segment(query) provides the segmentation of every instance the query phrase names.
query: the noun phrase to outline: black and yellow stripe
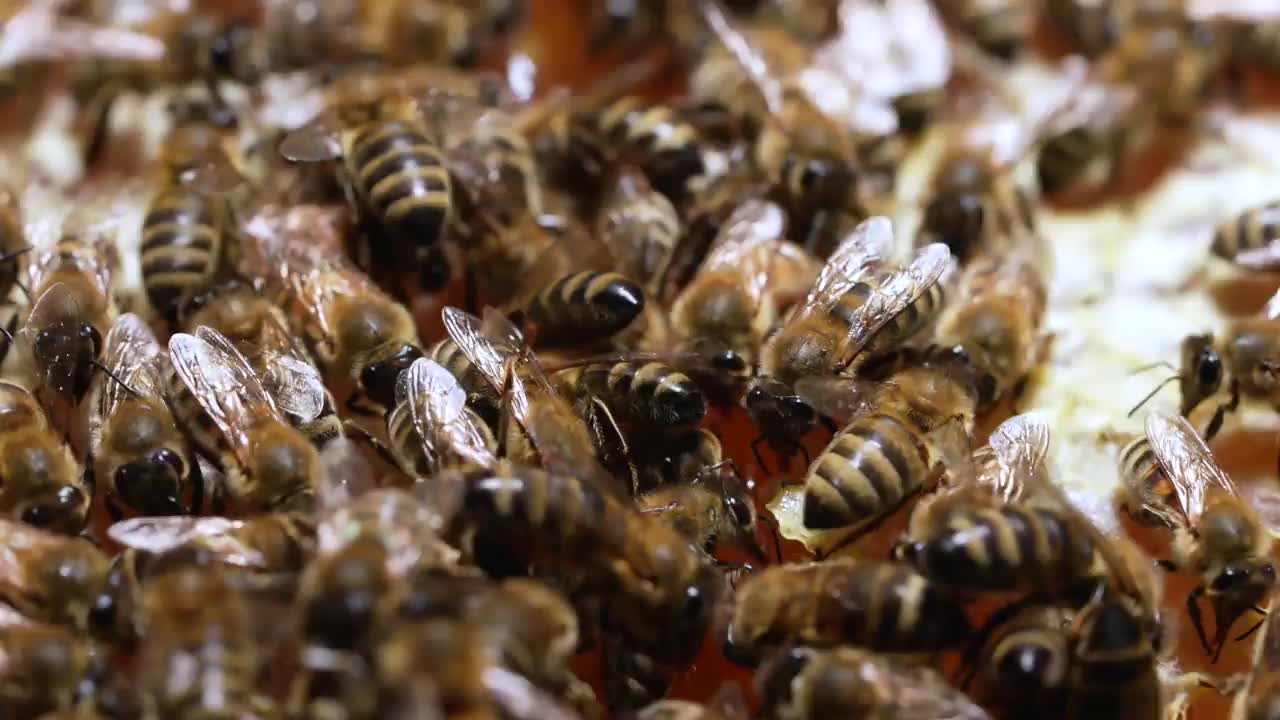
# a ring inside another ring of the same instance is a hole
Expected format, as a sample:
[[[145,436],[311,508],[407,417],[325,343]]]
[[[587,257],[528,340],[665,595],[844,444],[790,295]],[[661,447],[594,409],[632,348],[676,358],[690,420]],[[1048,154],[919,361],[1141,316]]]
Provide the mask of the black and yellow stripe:
[[[169,321],[176,321],[181,297],[193,295],[207,288],[219,272],[223,263],[227,222],[224,205],[218,200],[180,186],[172,186],[157,194],[149,207],[142,226],[141,269],[145,289],[152,306]]]
[[[386,121],[366,124],[353,130],[347,139],[347,162],[362,197],[393,240],[416,246],[428,246],[438,242],[451,214],[451,181],[442,151],[422,130],[404,122]]]
[[[805,478],[804,525],[813,529],[828,529],[854,526],[879,518],[892,511],[922,486],[929,472],[926,450],[915,433],[895,417],[883,414],[872,414],[859,418],[835,436],[827,447],[813,462]]]
[[[707,410],[706,398],[699,387],[689,376],[665,363],[621,361],[611,364],[602,363],[570,368],[557,374],[557,380],[573,397],[600,397],[619,420],[629,423],[637,423],[663,430],[687,430],[700,423]]]
[[[1216,255],[1230,261],[1243,251],[1262,249],[1280,238],[1280,200],[1247,210],[1216,226],[1210,250]]]
[[[570,274],[552,282],[532,299],[527,310],[529,319],[536,327],[535,342],[541,345],[577,344],[604,340],[627,327],[643,311],[645,299],[642,288],[618,273],[589,270]]]

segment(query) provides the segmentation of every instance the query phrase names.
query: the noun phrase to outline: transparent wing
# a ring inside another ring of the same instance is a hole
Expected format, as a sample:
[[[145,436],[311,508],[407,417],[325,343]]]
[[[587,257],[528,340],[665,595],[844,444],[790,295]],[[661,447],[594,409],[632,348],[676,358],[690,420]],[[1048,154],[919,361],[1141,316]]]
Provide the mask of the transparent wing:
[[[203,337],[179,333],[172,336],[169,342],[170,358],[176,372],[201,406],[223,433],[234,451],[246,462],[249,440],[246,429],[258,417],[265,415],[279,417],[271,400],[245,359],[224,339],[216,347]]]
[[[776,115],[783,110],[783,89],[781,84],[772,73],[764,56],[758,52],[742,33],[734,27],[722,6],[715,0],[697,0],[705,22],[750,79],[762,96],[770,113]]]
[[[132,518],[118,522],[108,528],[108,536],[119,545],[153,554],[160,554],[193,544],[207,550],[220,561],[232,565],[249,568],[265,568],[268,564],[261,552],[245,543],[238,534],[245,526],[246,522],[222,517],[161,516]]]
[[[865,302],[855,310],[846,340],[836,354],[845,361],[854,357],[875,335],[886,324],[909,306],[934,284],[951,265],[950,251],[945,244],[934,243],[921,249],[908,267],[892,273],[875,288]]]
[[[1153,410],[1147,416],[1145,428],[1147,437],[1178,497],[1182,511],[1192,527],[1196,525],[1203,509],[1206,490],[1215,489],[1238,495],[1233,482],[1217,464],[1208,446],[1185,418]]]
[[[1027,485],[1035,487],[1048,480],[1044,476],[1050,436],[1049,428],[1042,413],[1025,413],[1006,420],[991,435],[988,442],[996,461],[993,476],[979,476],[979,482],[992,489],[994,495],[1007,503],[1025,496]]]
[[[343,151],[339,131],[327,121],[317,121],[291,132],[282,139],[279,148],[281,155],[287,160],[307,163],[329,161],[341,157]]]
[[[262,378],[263,385],[280,411],[303,423],[316,419],[323,411],[328,396],[321,374],[314,364],[297,348],[291,335],[276,318],[270,317],[264,324],[260,333],[259,354],[257,366],[266,369]]]
[[[886,386],[882,383],[843,376],[806,376],[798,379],[794,384],[794,391],[816,411],[839,424],[847,424],[870,407]]]
[[[768,285],[770,265],[774,257],[768,250],[782,240],[786,226],[785,213],[776,203],[752,199],[741,204],[727,219],[702,265],[700,272],[714,272],[732,267],[743,278],[744,286],[758,304]]]
[[[441,366],[430,360],[421,357],[408,369],[406,379],[408,391],[407,399],[414,425],[428,458],[438,459],[442,454],[451,453],[470,463],[489,468],[496,463],[496,459],[485,443],[482,434],[474,425],[473,416],[466,412],[466,394],[454,376]]]
[[[448,335],[498,392],[502,392],[506,381],[508,360],[519,354],[523,343],[522,335],[507,321],[505,329],[500,322],[489,317],[498,313],[488,313],[485,321],[456,307],[447,307],[442,310],[443,324]]]
[[[161,382],[156,371],[156,363],[160,361],[162,351],[158,341],[148,325],[137,314],[127,313],[117,318],[106,338],[102,363],[107,370],[126,385],[127,389],[119,383],[105,378],[101,379],[101,393],[98,405],[99,420],[103,420],[113,414],[122,400],[131,396],[132,391],[147,399],[163,401]]]
[[[846,294],[858,284],[866,281],[875,268],[891,256],[894,242],[892,224],[887,218],[877,216],[860,223],[841,243],[828,259],[820,271],[808,296],[801,305],[792,322],[796,322],[816,312],[823,312],[832,302]]]
[[[34,335],[50,324],[61,321],[77,321],[83,317],[83,309],[75,292],[66,283],[56,282],[43,291],[35,301],[24,322],[22,334],[30,336],[29,340],[34,340]]]

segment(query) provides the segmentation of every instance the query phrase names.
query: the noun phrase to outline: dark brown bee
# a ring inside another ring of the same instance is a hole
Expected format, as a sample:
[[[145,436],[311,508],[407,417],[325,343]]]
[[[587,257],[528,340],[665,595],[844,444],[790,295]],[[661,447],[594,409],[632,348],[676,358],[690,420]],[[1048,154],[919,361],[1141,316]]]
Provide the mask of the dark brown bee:
[[[1214,254],[1247,268],[1261,270],[1274,270],[1280,262],[1280,200],[1250,208],[1219,224],[1214,231],[1211,249]]]
[[[93,371],[102,350],[102,338],[114,320],[115,306],[112,297],[112,276],[118,263],[114,243],[104,241],[90,243],[74,235],[63,235],[50,247],[34,256],[30,270],[31,309],[24,319],[22,335],[28,347],[41,386],[49,389],[71,406],[77,406],[89,389]]]
[[[1158,657],[1143,622],[1144,614],[1123,596],[1091,603],[1081,611],[1075,621],[1075,636],[1066,694],[1066,717],[1070,720],[1135,718],[1154,720],[1164,717],[1164,694],[1157,667]]]
[[[445,469],[467,467],[488,467],[496,464],[497,459],[494,453],[497,443],[488,425],[466,405],[467,395],[453,375],[432,360],[420,358],[401,375],[397,391],[398,403],[387,416],[387,431],[392,451],[405,472],[417,478],[432,478]]]
[[[694,429],[701,422],[707,411],[707,399],[697,384],[688,375],[661,361],[633,360],[621,355],[616,361],[589,362],[554,372],[550,378],[569,397],[580,403],[594,397],[603,400],[616,420],[622,423],[668,434]]]
[[[325,371],[346,375],[380,414],[394,406],[396,381],[402,371],[423,355],[413,318],[405,308],[381,291],[368,277],[351,267],[341,255],[339,240],[323,249],[315,247],[317,228],[328,225],[333,238],[342,236],[334,227],[332,213],[319,206],[298,206],[264,208],[247,227],[259,245],[255,250],[264,257],[278,259],[266,265],[283,276],[290,298],[303,316],[294,321],[301,325]],[[351,408],[360,399],[354,394],[347,404]],[[286,256],[283,268],[277,257]]]
[[[87,627],[89,614],[108,571],[108,559],[101,551],[84,539],[51,533],[15,521],[0,519],[0,598],[19,613],[34,620],[64,625],[81,631]]]
[[[106,499],[108,507],[118,521],[125,508],[147,515],[172,515],[200,511],[203,495],[203,481],[186,439],[179,429],[166,400],[166,391],[172,372],[167,357],[149,327],[136,315],[129,313],[119,317],[107,336],[103,364],[110,376],[101,378],[91,421],[90,453],[96,476],[107,478],[108,488]]]
[[[1123,449],[1120,457],[1123,486],[1122,502],[1136,517],[1168,527],[1174,533],[1170,549],[1173,566],[1199,575],[1201,582],[1187,597],[1187,609],[1205,651],[1216,660],[1226,642],[1231,625],[1248,610],[1260,611],[1256,604],[1267,596],[1276,583],[1276,570],[1271,556],[1272,536],[1254,509],[1240,499],[1233,483],[1213,459],[1210,449],[1184,418],[1151,411],[1146,419],[1146,434]],[[1198,600],[1206,594],[1214,610],[1216,633],[1211,644],[1205,632]]]
[[[217,457],[227,475],[225,489],[231,497],[254,506],[278,510],[306,510],[312,506],[320,465],[318,453],[308,439],[289,424],[247,360],[224,335],[202,326],[195,335],[176,333],[169,340],[170,359],[177,374],[190,392],[191,396],[221,433],[222,450]],[[190,417],[196,413],[190,409],[178,414]]]
[[[1073,636],[1071,631],[1072,613],[1062,608],[1050,606],[1031,606],[1023,609],[999,627],[984,647],[982,666],[984,686],[1009,717],[1024,718],[1036,717],[1038,713],[1050,713],[1063,702],[1072,662]]]
[[[203,122],[177,126],[167,138],[159,162],[158,191],[151,199],[144,217],[140,250],[143,284],[152,307],[170,322],[176,321],[182,299],[204,290],[220,275],[225,274],[235,261],[235,242],[232,212],[228,196],[201,187],[202,180],[192,175],[203,171],[206,176],[212,174],[205,169],[226,162],[221,147],[223,131]]]
[[[644,291],[640,286],[618,273],[586,270],[560,277],[538,291],[525,307],[526,320],[534,329],[534,340],[541,347],[577,347],[606,340],[624,329],[641,314],[645,305]]]
[[[1150,128],[1150,119],[1138,109],[1140,98],[1132,88],[1086,85],[1076,97],[1080,118],[1073,122],[1067,122],[1045,134],[1036,161],[1036,170],[1039,187],[1043,193],[1051,195],[1079,187],[1093,187],[1115,181],[1121,169],[1121,160],[1125,154]]]
[[[767,650],[790,644],[801,644],[819,647],[854,645],[879,653],[931,653],[958,646],[969,637],[970,626],[958,602],[905,565],[859,559],[835,558],[823,562],[772,566],[752,575],[737,590],[723,648],[726,657],[739,663],[754,665],[767,657]]]
[[[53,425],[34,395],[16,384],[0,381],[0,474],[4,479],[0,492],[0,511],[9,518],[52,531],[75,534],[84,529],[89,517],[92,492],[71,449]]]
[[[931,668],[906,663],[858,648],[841,647],[830,650],[795,648],[781,652],[763,667],[757,677],[757,685],[770,716],[806,720],[833,717],[862,717],[878,720],[897,718],[949,718],[955,720],[988,720],[991,716],[959,690],[949,685],[941,674]]]

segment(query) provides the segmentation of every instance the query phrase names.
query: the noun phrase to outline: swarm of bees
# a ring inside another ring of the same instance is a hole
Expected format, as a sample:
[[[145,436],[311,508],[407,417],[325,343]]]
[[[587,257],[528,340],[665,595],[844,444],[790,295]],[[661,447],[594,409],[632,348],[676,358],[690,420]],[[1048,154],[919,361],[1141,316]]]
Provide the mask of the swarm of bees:
[[[1059,483],[1050,416],[1026,407],[1024,389],[1050,358],[1054,265],[1070,255],[1041,219],[1055,203],[1096,203],[1123,193],[1125,167],[1164,131],[1221,139],[1221,110],[1255,102],[1245,86],[1280,71],[1280,9],[1244,0],[714,0],[569,3],[580,25],[561,30],[602,72],[564,88],[517,76],[549,44],[551,4],[500,0],[264,0],[240,15],[204,3],[28,0],[0,9],[0,96],[73,109],[69,126],[84,176],[56,189],[27,152],[7,156],[0,212],[0,717],[97,719],[654,718],[1171,720],[1212,701],[1234,720],[1274,718],[1280,706],[1280,624],[1271,615],[1280,514],[1231,477],[1208,446],[1242,404],[1280,398],[1280,292],[1254,315],[1187,333],[1167,384],[1177,382],[1178,412],[1147,408],[1141,432],[1114,418],[1115,507],[1135,539],[1102,524]],[[1204,228],[1204,257],[1254,279],[1280,267],[1280,198]],[[157,139],[119,119],[125,97],[162,98],[166,128]],[[914,152],[938,132],[948,139],[916,198],[898,191]],[[1027,63],[1054,77],[1062,91],[1018,92],[1012,79]],[[1222,658],[1255,635],[1247,672],[1217,671]],[[70,211],[47,219],[33,192],[61,194]],[[303,114],[273,88],[291,83],[314,101]],[[157,151],[116,168],[132,142],[150,141]],[[26,116],[10,119],[23,149],[36,133]],[[1179,649],[1180,623],[1199,641]],[[133,196],[137,222],[119,209]]]

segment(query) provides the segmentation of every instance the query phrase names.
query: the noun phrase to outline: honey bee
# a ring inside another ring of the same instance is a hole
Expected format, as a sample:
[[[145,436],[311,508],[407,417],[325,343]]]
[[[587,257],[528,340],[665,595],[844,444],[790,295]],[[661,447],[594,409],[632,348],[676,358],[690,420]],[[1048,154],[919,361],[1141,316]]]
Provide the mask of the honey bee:
[[[616,272],[582,270],[558,277],[540,288],[523,308],[527,322],[534,330],[533,338],[540,347],[577,347],[606,340],[625,329],[643,312],[645,305],[644,291],[639,285]]]
[[[949,0],[935,4],[946,20],[956,26],[969,37],[983,50],[1002,59],[1012,59],[1027,45],[1031,33],[1032,19],[1032,9],[1014,0]]]
[[[104,378],[99,386],[91,423],[90,456],[97,475],[108,477],[107,507],[117,519],[123,516],[123,507],[148,515],[173,515],[198,511],[203,501],[203,481],[185,438],[180,431],[166,401],[165,392],[170,372],[165,354],[148,326],[135,314],[120,315],[107,336],[103,366],[113,379]],[[184,498],[190,488],[190,502]]]
[[[1267,203],[1248,209],[1221,223],[1215,228],[1211,248],[1213,254],[1243,267],[1255,270],[1273,270],[1280,261],[1280,220],[1275,216],[1280,209],[1280,201]]]
[[[1142,718],[1152,720],[1164,717],[1164,693],[1158,673],[1157,652],[1145,630],[1142,611],[1124,596],[1104,598],[1088,605],[1075,618],[1072,660],[1068,675],[1065,716],[1071,720],[1090,718]]]
[[[5,481],[0,492],[0,505],[7,516],[35,527],[70,534],[79,533],[87,523],[92,495],[71,449],[56,430],[34,395],[20,385],[0,381],[0,465]]]
[[[711,556],[722,543],[729,544],[750,553],[756,560],[764,562],[764,553],[756,537],[757,519],[753,500],[746,482],[739,477],[723,478],[724,469],[720,467],[706,467],[702,472],[719,477],[700,477],[698,481],[659,487],[640,496],[639,503],[642,511],[662,518]],[[720,487],[714,487],[718,480]]]
[[[1012,717],[1031,717],[1061,706],[1072,662],[1073,636],[1071,632],[1073,613],[1061,607],[1032,605],[1024,608],[1000,626],[983,649],[982,673],[987,687],[999,705]]]
[[[595,229],[603,244],[608,247],[619,272],[628,278],[649,278],[643,288],[646,297],[662,298],[666,289],[667,277],[682,231],[681,221],[676,209],[667,197],[653,189],[647,177],[635,167],[624,167],[613,175],[595,218]]]
[[[226,449],[219,457],[227,474],[226,490],[232,498],[256,506],[279,510],[306,510],[312,505],[319,458],[315,447],[288,423],[248,361],[225,336],[215,330],[201,327],[194,336],[177,332],[169,341],[170,358],[176,373],[189,390],[191,396],[221,433]]]
[[[33,260],[29,272],[29,285],[33,302],[24,320],[21,335],[27,347],[41,386],[46,387],[71,406],[77,406],[87,392],[102,349],[102,338],[115,318],[116,311],[111,294],[113,273],[118,263],[114,245],[104,240],[91,243],[73,234],[65,234],[50,247],[38,253]]]
[[[1123,481],[1121,504],[1138,519],[1163,525],[1173,533],[1170,549],[1173,567],[1199,575],[1200,583],[1187,597],[1187,609],[1205,652],[1216,660],[1226,642],[1230,626],[1249,609],[1260,612],[1256,604],[1268,595],[1277,578],[1271,557],[1272,539],[1256,513],[1238,497],[1234,484],[1213,459],[1210,449],[1184,418],[1153,411],[1147,415],[1145,436],[1130,443],[1120,452],[1120,468]],[[1198,601],[1201,596],[1207,596],[1214,611],[1216,631],[1212,644],[1207,638]]]
[[[201,122],[180,125],[167,136],[158,165],[161,169],[157,192],[151,199],[143,221],[141,252],[141,268],[144,287],[151,305],[170,323],[176,322],[183,299],[208,288],[221,275],[225,275],[233,265],[235,254],[234,220],[229,198],[209,189],[216,189],[210,168],[228,167],[221,148],[222,130]]]
[[[327,252],[317,256],[295,252],[286,260],[284,281],[291,298],[302,309],[304,329],[322,365],[329,371],[343,373],[355,383],[359,391],[347,403],[347,408],[356,409],[361,395],[377,407],[378,414],[394,406],[396,381],[402,371],[423,355],[412,316],[403,306],[386,295],[367,277]],[[326,211],[316,206],[294,206],[288,209],[269,208],[250,222],[249,231],[263,244],[280,243],[285,247],[315,231],[315,225],[324,222]],[[301,245],[307,247],[315,242],[314,238]]]
[[[953,718],[957,720],[988,720],[991,716],[959,690],[948,685],[944,677],[931,668],[908,664],[858,648],[842,647],[829,650],[795,648],[782,652],[760,671],[757,682],[771,716],[791,720],[814,720],[827,717],[855,716],[885,720],[892,718]]]
[[[466,406],[467,395],[453,375],[432,360],[420,357],[400,376],[397,391],[398,403],[387,416],[387,430],[393,451],[404,471],[414,477],[429,478],[448,468],[467,467],[492,467],[498,462],[494,452],[497,442],[485,421]]]
[[[967,457],[977,393],[965,370],[944,359],[901,370],[882,383],[864,383],[843,378],[806,378],[796,389],[809,404],[828,416],[847,423],[811,463],[804,478],[804,526],[815,529],[853,528],[844,543],[851,542],[907,499],[928,486],[933,462],[941,461],[952,467],[951,459]]]
[[[483,320],[454,307],[445,307],[442,313],[445,328],[451,338],[495,390],[503,394],[505,427],[500,429],[499,441],[509,458],[513,447],[524,447],[531,442],[533,451],[549,471],[575,477],[584,477],[620,495],[624,491],[614,477],[600,465],[596,450],[598,443],[571,404],[557,392],[537,361],[525,350],[523,336],[506,318],[491,308],[487,309]],[[600,420],[612,426],[607,431],[612,435],[620,434],[608,413]]]
[[[345,431],[336,413],[335,402],[311,356],[293,337],[283,311],[266,297],[239,280],[231,280],[197,295],[184,308],[181,326],[189,332],[198,332],[200,327],[208,327],[222,334],[246,357],[279,409],[293,427],[301,431],[320,449]]]
[[[1042,348],[1041,330],[1047,304],[1047,289],[1043,261],[1028,249],[1017,249],[978,258],[962,270],[952,302],[939,315],[933,342],[944,347],[958,348],[983,375],[979,383],[978,409],[984,411],[1015,391],[1031,371]]]
[[[739,367],[743,373],[755,364],[760,347],[768,331],[776,321],[782,304],[803,292],[799,287],[809,285],[817,273],[816,262],[796,246],[784,240],[785,218],[779,206],[770,202],[748,200],[737,207],[721,227],[709,253],[694,277],[676,298],[671,309],[671,323],[678,337],[681,349],[706,354],[726,368]]]
[[[55,534],[13,521],[0,519],[0,535],[4,538],[3,549],[0,553],[0,597],[20,614],[33,620],[63,625],[79,630],[86,629],[89,614],[108,571],[108,558],[87,540]]]
[[[1077,188],[1090,188],[1117,182],[1122,168],[1122,160],[1130,148],[1139,146],[1152,130],[1152,123],[1148,111],[1140,107],[1141,99],[1135,88],[1106,86],[1098,83],[1087,83],[1077,93],[1073,110],[1045,133],[1036,162],[1036,172],[1039,188],[1044,194],[1053,195]]]
[[[848,644],[886,653],[931,653],[959,646],[969,638],[970,626],[959,603],[906,565],[841,557],[818,563],[792,564],[768,567],[750,577],[738,588],[724,639],[724,657],[741,664],[754,665],[763,660],[768,649],[792,642],[821,648]]]
[[[78,709],[81,713],[96,703],[97,686],[107,675],[106,657],[95,645],[69,628],[36,622],[6,608],[0,621],[0,641],[6,649],[0,665],[0,709],[13,716],[34,717],[45,711]]]
[[[184,516],[139,517],[117,522],[108,529],[108,536],[115,542],[127,548],[157,556],[185,548],[196,548],[208,554],[209,558],[228,566],[248,569],[256,572],[285,574],[300,573],[308,560],[314,555],[316,542],[314,523],[298,514],[265,513],[242,520],[213,516],[200,517]]]
[[[21,285],[20,280],[27,275],[26,256],[30,249],[26,242],[18,195],[13,189],[5,185],[0,185],[0,298],[7,299],[13,288]]]
[[[255,680],[262,663],[260,644],[253,631],[249,609],[243,595],[236,589],[225,570],[217,565],[190,565],[150,579],[143,587],[138,679],[146,717],[169,717],[232,716],[269,710],[269,700],[254,695]],[[176,672],[180,666],[190,672]]]
[[[741,687],[735,684],[725,684],[703,704],[685,700],[659,700],[639,710],[636,715],[637,720],[744,720],[750,716],[750,709]]]
[[[602,400],[618,423],[668,434],[692,430],[698,426],[707,412],[707,398],[694,380],[683,372],[660,360],[650,360],[641,355],[633,359],[625,354],[617,357],[568,363],[566,368],[552,371],[551,380],[568,397],[581,404],[595,398]]]

